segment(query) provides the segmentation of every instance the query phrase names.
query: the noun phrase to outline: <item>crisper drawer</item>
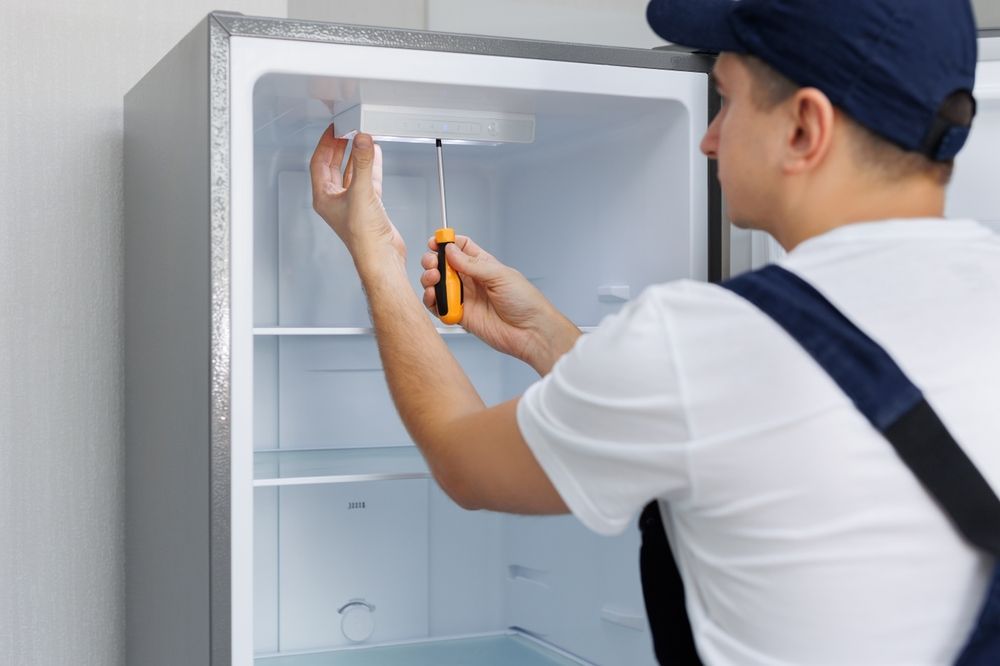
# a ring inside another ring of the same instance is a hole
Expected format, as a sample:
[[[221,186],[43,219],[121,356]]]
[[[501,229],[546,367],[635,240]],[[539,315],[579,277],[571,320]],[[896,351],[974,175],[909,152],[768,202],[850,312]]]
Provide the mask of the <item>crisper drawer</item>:
[[[258,651],[267,652],[307,650],[426,637],[428,633],[428,526],[430,481],[426,479],[258,487],[255,492],[256,552],[255,573],[255,603]]]

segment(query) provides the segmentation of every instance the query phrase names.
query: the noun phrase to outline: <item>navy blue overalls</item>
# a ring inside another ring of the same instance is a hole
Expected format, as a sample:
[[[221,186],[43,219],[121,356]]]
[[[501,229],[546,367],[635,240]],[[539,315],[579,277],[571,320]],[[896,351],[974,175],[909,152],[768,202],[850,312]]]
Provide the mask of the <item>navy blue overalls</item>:
[[[955,441],[921,393],[883,349],[849,321],[813,287],[793,273],[774,265],[730,280],[722,285],[755,305],[791,335],[833,379],[888,442],[971,545],[994,557],[997,562],[975,627],[956,662],[957,666],[1000,666],[1000,500]],[[640,556],[643,590],[657,658],[662,666],[700,664],[684,602],[683,586],[665,532],[656,500],[647,505],[639,520],[643,540]]]

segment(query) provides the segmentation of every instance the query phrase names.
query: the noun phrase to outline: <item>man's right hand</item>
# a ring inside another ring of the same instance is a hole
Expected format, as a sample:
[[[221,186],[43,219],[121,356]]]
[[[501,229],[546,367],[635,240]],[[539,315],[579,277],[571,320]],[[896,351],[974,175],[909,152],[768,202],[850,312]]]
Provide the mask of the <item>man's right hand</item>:
[[[528,363],[541,375],[547,374],[557,360],[571,348],[580,335],[579,329],[556,309],[537,288],[516,270],[503,264],[465,236],[456,236],[456,242],[446,246],[448,263],[461,275],[464,285],[464,315],[461,325],[495,349]],[[432,236],[428,244],[430,251],[422,257],[423,274],[420,282],[425,289],[424,304],[436,315],[435,286],[440,278],[436,242]]]

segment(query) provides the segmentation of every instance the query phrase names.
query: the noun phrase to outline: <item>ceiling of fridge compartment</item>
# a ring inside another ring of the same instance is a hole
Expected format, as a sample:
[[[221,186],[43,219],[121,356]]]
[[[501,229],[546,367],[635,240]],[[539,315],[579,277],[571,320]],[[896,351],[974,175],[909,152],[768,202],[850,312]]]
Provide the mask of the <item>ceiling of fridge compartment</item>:
[[[403,81],[334,78],[287,74],[267,74],[258,81],[254,91],[254,140],[260,145],[313,147],[319,133],[339,114],[360,104],[478,112],[534,115],[544,124],[537,137],[545,143],[557,143],[579,139],[587,134],[602,133],[613,130],[615,126],[648,114],[661,113],[678,103],[662,99],[533,90],[504,89],[485,86],[454,85]]]

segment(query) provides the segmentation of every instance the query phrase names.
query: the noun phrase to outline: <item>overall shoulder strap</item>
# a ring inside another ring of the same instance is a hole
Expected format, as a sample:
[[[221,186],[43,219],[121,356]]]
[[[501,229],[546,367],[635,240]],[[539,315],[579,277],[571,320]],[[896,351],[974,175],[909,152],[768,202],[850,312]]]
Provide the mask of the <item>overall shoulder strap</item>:
[[[949,432],[919,390],[881,347],[852,323],[812,286],[794,274],[774,264],[728,281],[722,285],[751,302],[790,334],[834,380],[871,424],[885,437],[924,487],[935,499],[957,528],[973,546],[1000,558],[1000,500]]]
[[[692,626],[687,612],[684,585],[667,536],[658,501],[653,499],[644,509],[638,522],[642,541],[640,551],[640,570],[643,596],[655,654],[660,666],[701,666],[693,635]]]

